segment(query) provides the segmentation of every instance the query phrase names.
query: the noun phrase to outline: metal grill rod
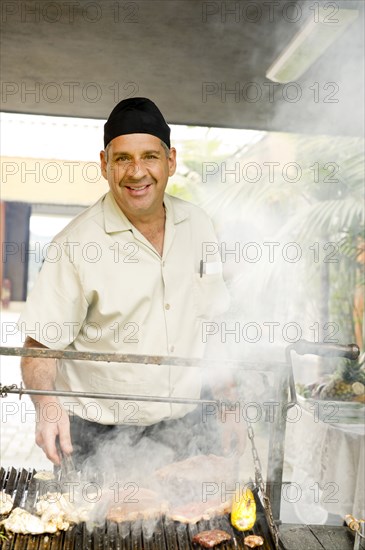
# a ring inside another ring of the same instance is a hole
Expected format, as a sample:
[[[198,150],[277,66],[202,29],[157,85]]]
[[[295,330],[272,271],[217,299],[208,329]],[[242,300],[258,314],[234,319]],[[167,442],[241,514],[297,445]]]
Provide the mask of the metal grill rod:
[[[13,356],[62,359],[129,363],[146,364],[165,365],[182,366],[202,368],[222,368],[223,367],[235,369],[239,368],[243,370],[253,370],[257,372],[273,371],[273,364],[261,361],[258,363],[233,360],[224,360],[174,357],[168,356],[143,355],[135,354],[100,353],[94,352],[85,352],[66,350],[54,350],[46,348],[0,347],[0,355]],[[281,362],[275,361],[275,367],[280,368],[284,368],[288,366],[286,362]]]
[[[133,401],[164,402],[169,403],[196,404],[206,403],[208,404],[221,405],[221,400],[194,399],[175,397],[163,397],[151,396],[129,395],[106,393],[99,393],[75,391],[47,390],[43,390],[25,389],[21,383],[19,388],[14,384],[10,386],[0,386],[0,396],[5,396],[9,393],[14,394],[19,394],[20,398],[23,394],[32,395],[47,395],[56,396],[79,397],[84,398],[107,399]]]

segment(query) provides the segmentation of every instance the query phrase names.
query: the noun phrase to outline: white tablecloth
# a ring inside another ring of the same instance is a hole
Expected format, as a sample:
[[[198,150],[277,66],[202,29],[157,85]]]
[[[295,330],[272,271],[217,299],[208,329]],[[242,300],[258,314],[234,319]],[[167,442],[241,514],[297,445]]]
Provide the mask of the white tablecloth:
[[[288,498],[296,499],[296,493],[302,497],[295,503],[299,513],[325,521],[327,513],[331,513],[340,515],[351,514],[358,518],[365,518],[365,472],[364,467],[365,451],[364,423],[350,424],[333,424],[319,420],[315,413],[300,408],[300,418],[295,422],[287,422],[286,445],[286,460],[292,468],[292,494],[288,493]],[[304,520],[313,518],[304,516]]]

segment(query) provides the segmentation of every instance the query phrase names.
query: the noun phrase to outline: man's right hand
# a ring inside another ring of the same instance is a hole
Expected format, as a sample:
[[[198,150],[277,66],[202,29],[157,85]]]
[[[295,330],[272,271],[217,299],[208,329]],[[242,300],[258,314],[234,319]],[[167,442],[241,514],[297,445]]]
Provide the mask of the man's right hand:
[[[60,458],[59,453],[56,443],[58,439],[60,448],[63,454],[68,455],[72,453],[72,446],[70,432],[70,424],[69,417],[66,411],[60,404],[57,398],[49,396],[42,399],[37,399],[37,412],[36,435],[35,439],[36,443],[43,451],[46,454],[47,458],[57,465],[60,465]]]
[[[70,433],[70,424],[68,415],[66,411],[61,405],[56,397],[52,396],[37,396],[31,397],[37,411],[36,434],[36,443],[44,452],[48,458],[56,465],[60,465],[60,457],[56,444],[57,439],[62,453],[67,455],[72,453],[72,447]],[[56,372],[56,364],[54,359],[48,358],[37,358],[31,357],[23,357],[21,361],[21,369],[24,383],[27,388],[42,390],[53,390],[55,386]],[[46,349],[46,346],[28,336],[24,343],[24,348],[39,348]]]

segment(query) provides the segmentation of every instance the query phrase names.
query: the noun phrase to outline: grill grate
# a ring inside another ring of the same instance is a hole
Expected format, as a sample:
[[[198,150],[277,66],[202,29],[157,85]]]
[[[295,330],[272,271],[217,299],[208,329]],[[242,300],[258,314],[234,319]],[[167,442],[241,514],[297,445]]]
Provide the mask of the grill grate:
[[[81,523],[64,532],[56,534],[32,535],[7,534],[8,540],[0,542],[0,549],[5,550],[197,550],[199,546],[191,544],[192,537],[199,531],[218,528],[226,531],[231,534],[232,540],[219,545],[219,550],[246,550],[243,541],[244,535],[233,528],[230,523],[229,516],[225,515],[208,521],[203,520],[193,525],[187,525],[163,518],[152,525],[147,521],[141,521],[118,523],[106,521],[103,527],[95,527],[91,533],[87,529],[85,523]],[[20,506],[32,512],[39,493],[40,484],[39,480],[34,479],[35,470],[18,470],[11,468],[7,470],[0,468],[0,488],[14,497],[14,506]],[[256,495],[258,490],[254,489],[257,508],[257,519],[254,529],[245,534],[261,534],[265,540],[262,550],[274,550],[274,546],[265,514],[261,502]]]

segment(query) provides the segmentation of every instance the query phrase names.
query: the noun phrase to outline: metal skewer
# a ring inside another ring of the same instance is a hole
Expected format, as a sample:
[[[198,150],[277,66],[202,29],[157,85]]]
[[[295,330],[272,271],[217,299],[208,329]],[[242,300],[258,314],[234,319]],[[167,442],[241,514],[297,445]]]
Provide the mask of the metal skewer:
[[[272,363],[263,361],[259,363],[233,360],[226,360],[174,357],[175,356],[165,356],[111,353],[85,352],[66,350],[54,350],[47,348],[38,348],[6,347],[0,346],[0,355],[9,356],[62,359],[92,361],[144,364],[193,367],[198,368],[221,368],[223,367],[231,369],[253,370],[256,372],[261,372],[272,371]],[[287,363],[284,361],[274,363],[278,369],[287,367]]]
[[[172,403],[193,404],[195,405],[204,403],[217,405],[220,406],[223,402],[220,400],[198,399],[177,397],[168,397],[135,395],[89,392],[73,391],[51,390],[45,390],[27,389],[20,383],[19,387],[15,384],[7,386],[0,385],[0,397],[6,397],[7,394],[19,394],[20,399],[24,395],[44,395],[87,398],[102,399],[108,399],[130,401],[137,401],[160,402]],[[227,401],[224,401],[225,405],[227,405]]]

